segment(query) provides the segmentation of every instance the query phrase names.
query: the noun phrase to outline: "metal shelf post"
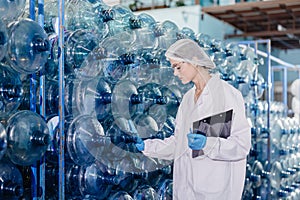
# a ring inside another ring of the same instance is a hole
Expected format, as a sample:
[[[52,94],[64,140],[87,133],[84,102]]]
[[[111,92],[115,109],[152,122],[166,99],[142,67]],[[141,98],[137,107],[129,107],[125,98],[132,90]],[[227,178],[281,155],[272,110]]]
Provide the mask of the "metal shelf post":
[[[64,8],[65,4],[64,0],[60,0],[58,1],[58,5],[59,29],[58,27],[59,33],[59,40],[58,44],[59,52],[58,58],[59,56],[59,72],[58,76],[59,80],[59,142],[59,175],[59,200],[64,200],[65,198],[65,181],[64,177],[65,161],[64,157],[65,155],[64,148],[65,144],[64,123],[65,116],[64,113],[64,52]]]

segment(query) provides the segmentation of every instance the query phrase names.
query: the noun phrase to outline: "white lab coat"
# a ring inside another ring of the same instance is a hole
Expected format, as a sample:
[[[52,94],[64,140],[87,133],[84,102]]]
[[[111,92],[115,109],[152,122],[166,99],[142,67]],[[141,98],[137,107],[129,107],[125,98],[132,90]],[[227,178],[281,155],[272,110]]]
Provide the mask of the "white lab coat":
[[[184,96],[178,110],[175,122],[175,133],[170,137],[163,140],[155,139],[151,139],[145,140],[145,148],[143,152],[144,155],[161,159],[174,160],[173,183],[173,200],[240,200],[242,195],[244,184],[246,168],[246,159],[250,149],[251,143],[251,127],[245,115],[245,109],[243,97],[239,91],[226,82],[222,80],[215,74],[208,82],[196,103],[194,103],[194,96],[195,88],[190,89]],[[192,159],[192,151],[188,146],[187,135],[192,127],[192,122],[196,121],[215,114],[226,111],[233,108],[233,116],[231,128],[231,135],[226,139],[218,137],[208,137],[206,144],[203,150],[204,155]]]

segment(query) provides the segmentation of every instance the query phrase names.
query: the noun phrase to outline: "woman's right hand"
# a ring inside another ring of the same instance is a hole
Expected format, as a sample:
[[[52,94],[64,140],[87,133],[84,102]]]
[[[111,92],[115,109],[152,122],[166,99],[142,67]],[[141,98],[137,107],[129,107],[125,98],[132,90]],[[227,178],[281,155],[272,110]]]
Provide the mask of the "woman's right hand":
[[[145,146],[145,144],[143,140],[139,137],[138,138],[137,136],[135,145],[136,147],[139,151],[143,151]]]

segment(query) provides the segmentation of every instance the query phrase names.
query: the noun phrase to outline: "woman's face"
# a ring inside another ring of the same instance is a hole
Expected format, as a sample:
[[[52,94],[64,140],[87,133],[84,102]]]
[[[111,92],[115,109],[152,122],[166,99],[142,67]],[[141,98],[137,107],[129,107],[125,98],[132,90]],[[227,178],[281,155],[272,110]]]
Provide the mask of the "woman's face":
[[[194,79],[197,74],[198,73],[196,69],[192,64],[185,62],[173,60],[170,60],[171,65],[174,71],[174,75],[178,77],[184,85],[185,84],[186,84],[194,80]]]

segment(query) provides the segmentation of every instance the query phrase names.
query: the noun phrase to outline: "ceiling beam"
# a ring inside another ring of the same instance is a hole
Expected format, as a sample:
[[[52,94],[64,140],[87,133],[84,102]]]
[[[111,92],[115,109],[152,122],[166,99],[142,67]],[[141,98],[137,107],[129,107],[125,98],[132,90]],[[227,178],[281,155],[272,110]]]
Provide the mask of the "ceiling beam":
[[[280,48],[286,47],[283,49],[295,49],[299,48],[299,44],[297,45],[293,45],[283,40],[271,40],[271,45],[273,45],[279,46],[277,45],[276,44],[276,43],[280,43],[282,45],[278,45],[281,46]]]
[[[294,30],[288,30],[288,29],[284,31],[266,31],[250,32],[238,34],[226,34],[225,36],[226,38],[241,37],[246,37],[250,36],[255,37],[270,37],[286,35],[293,34],[300,34],[300,29]]]
[[[261,8],[273,8],[277,5],[284,4],[290,4],[297,3],[295,4],[300,3],[294,0],[278,0],[274,1],[268,1],[250,2],[243,2],[237,3],[233,5],[218,6],[214,6],[206,7],[202,8],[202,11],[207,13],[211,12],[212,13],[217,13],[215,12],[222,13],[226,13],[227,9],[228,10],[242,11],[251,10],[251,7],[255,7],[259,6]]]
[[[258,39],[271,39],[274,45],[278,46],[280,48],[289,49],[300,48],[300,0],[274,0],[272,1],[241,2],[231,5],[206,7],[202,8],[203,12],[231,25],[235,28],[235,32],[232,34],[225,34],[225,39],[238,37],[243,38],[252,37]]]

